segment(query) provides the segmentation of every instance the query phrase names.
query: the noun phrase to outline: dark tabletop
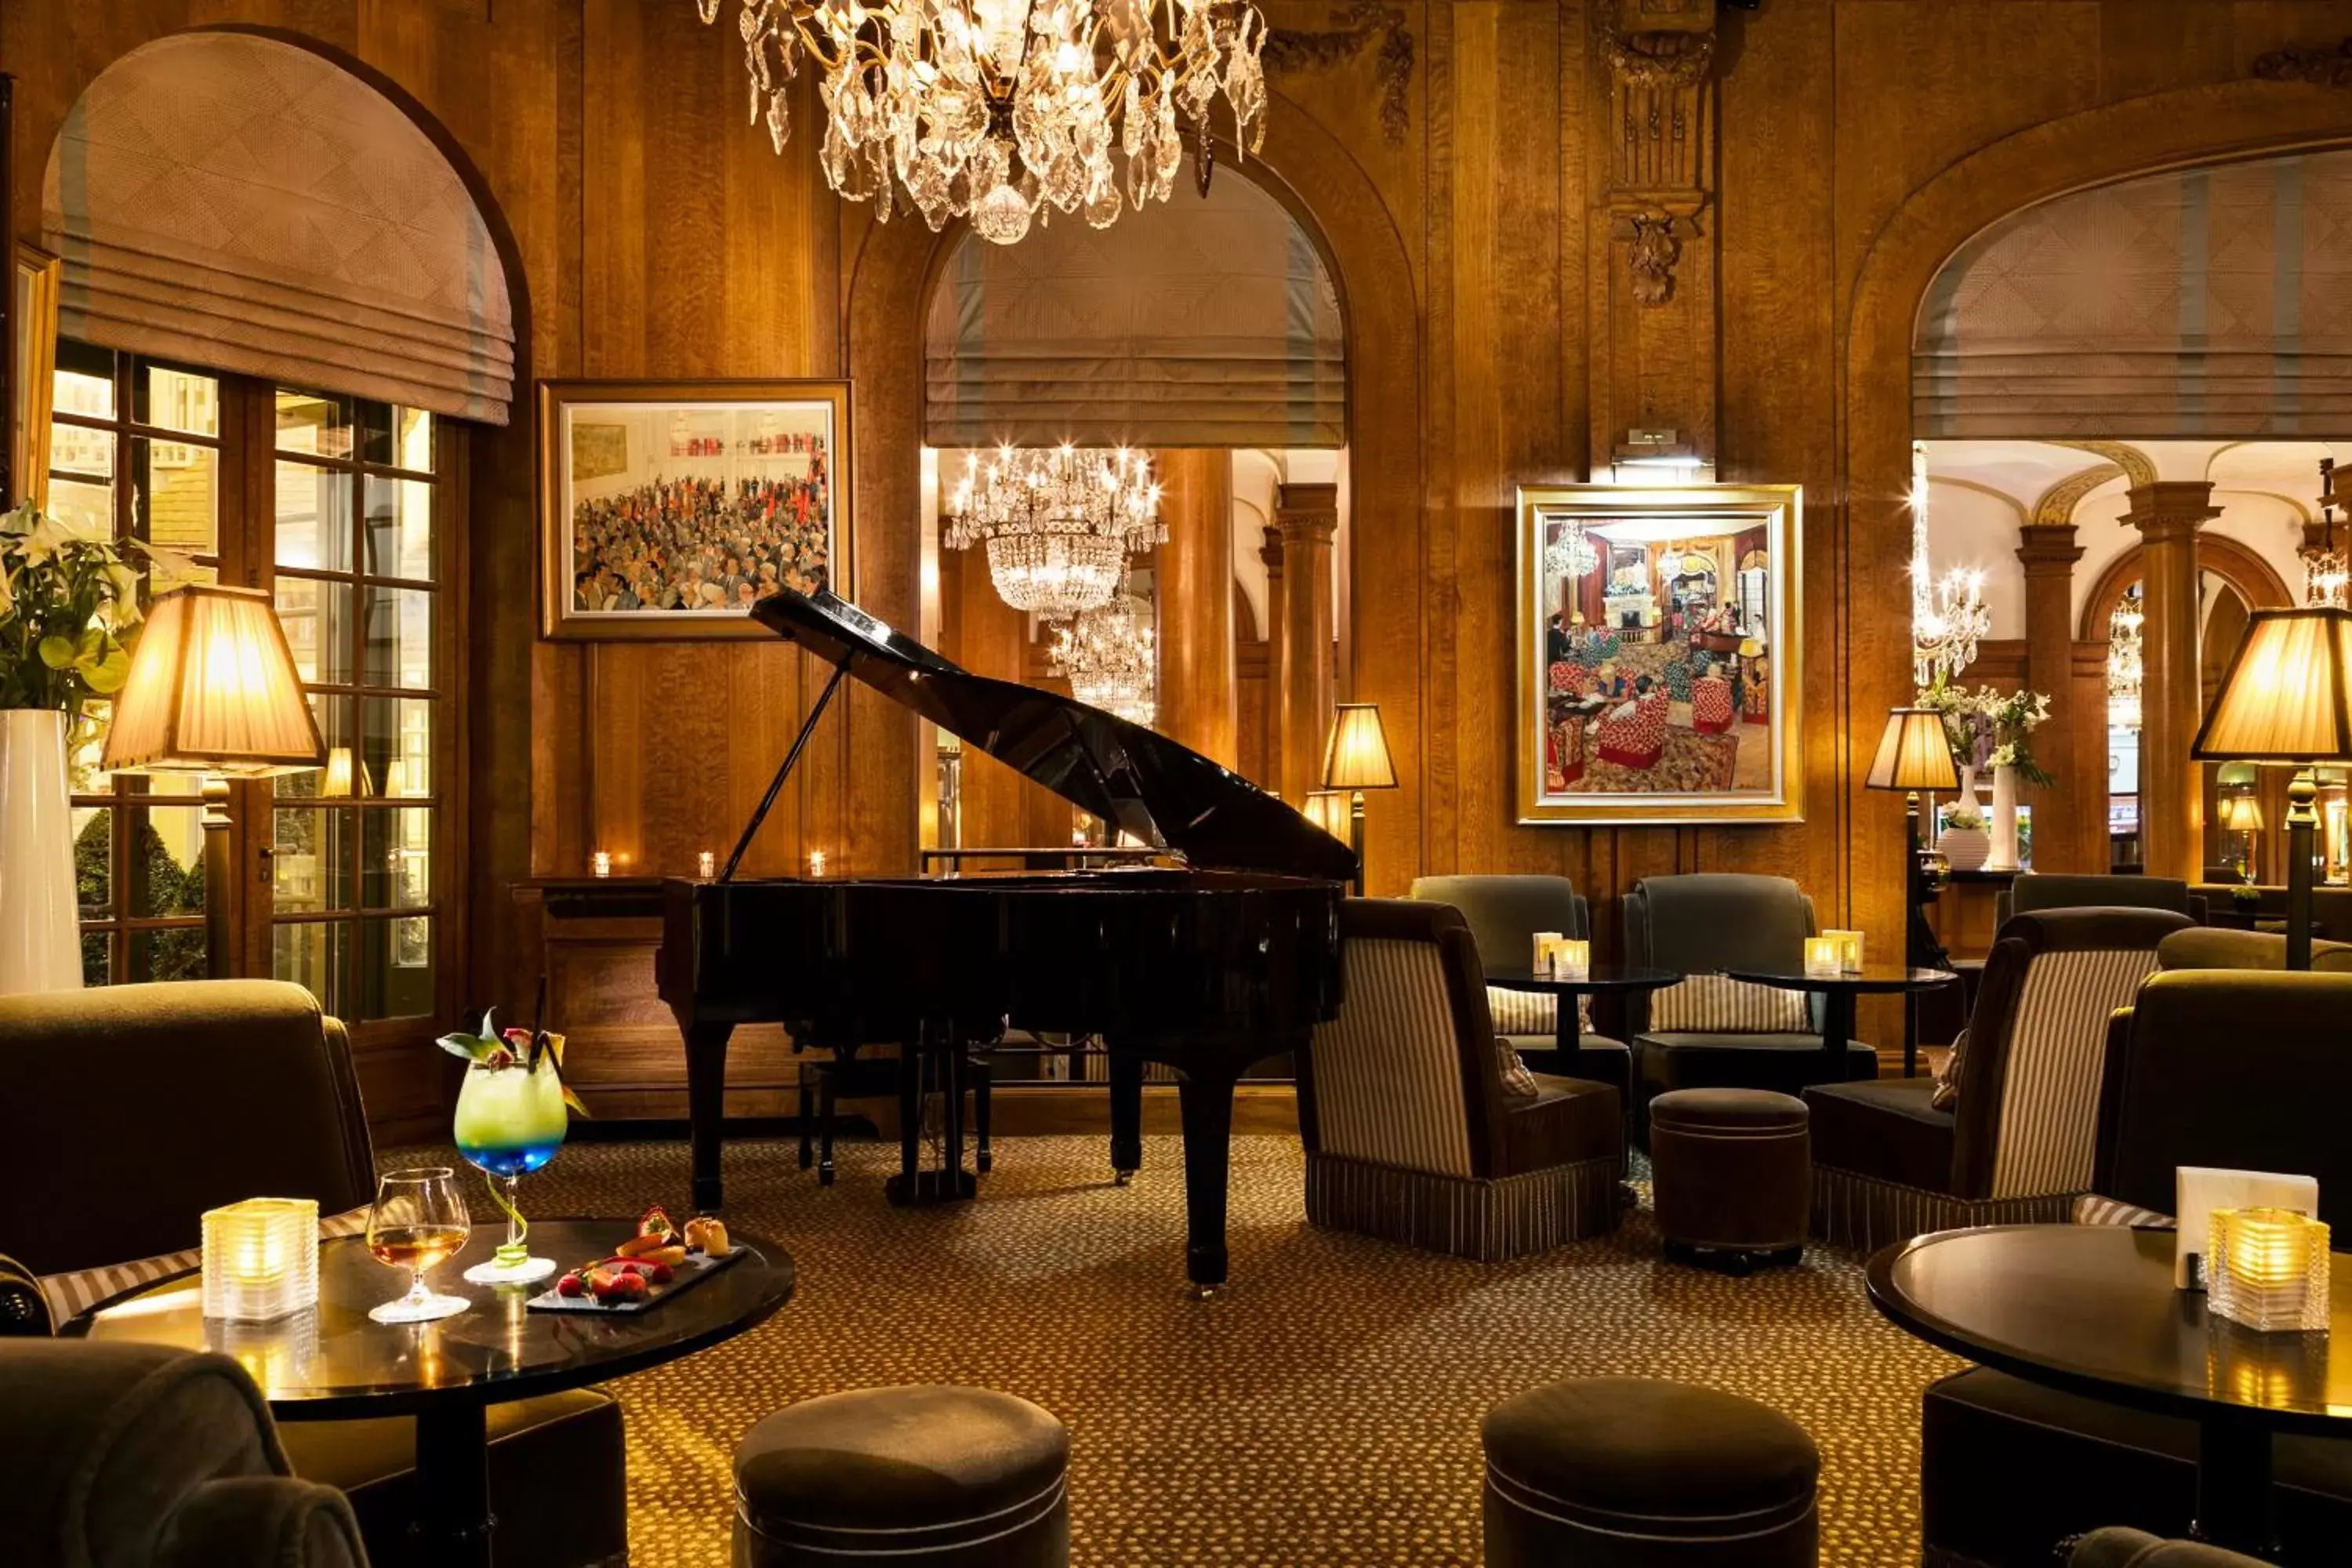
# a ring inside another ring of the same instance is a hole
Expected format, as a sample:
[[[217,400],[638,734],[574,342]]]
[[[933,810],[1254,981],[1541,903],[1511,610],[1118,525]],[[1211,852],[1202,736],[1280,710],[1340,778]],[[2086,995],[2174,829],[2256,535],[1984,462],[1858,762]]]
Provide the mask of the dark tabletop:
[[[1958,975],[1948,970],[1867,964],[1860,971],[1830,975],[1813,975],[1796,971],[1735,969],[1725,972],[1732,979],[1780,988],[1810,992],[1895,993],[1930,989],[1957,981]]]
[[[200,1279],[193,1274],[156,1285],[68,1327],[93,1339],[121,1339],[226,1352],[246,1364],[280,1419],[328,1419],[408,1415],[442,1402],[491,1404],[559,1392],[634,1373],[713,1346],[763,1321],[788,1301],[795,1287],[793,1260],[775,1242],[737,1232],[730,1238],[750,1253],[646,1312],[615,1316],[526,1311],[524,1302],[551,1287],[553,1278],[526,1286],[475,1285],[462,1279],[465,1268],[488,1259],[503,1237],[504,1225],[478,1225],[462,1253],[427,1271],[427,1283],[436,1294],[466,1296],[474,1305],[466,1312],[424,1324],[376,1324],[368,1309],[404,1293],[408,1275],[376,1262],[359,1236],[325,1240],[320,1249],[320,1304],[312,1310],[268,1323],[207,1322],[202,1316]],[[634,1220],[534,1221],[528,1237],[532,1252],[567,1268],[598,1259],[635,1231]]]
[[[1677,984],[1685,977],[1678,972],[1666,969],[1594,963],[1584,977],[1555,976],[1524,968],[1485,971],[1486,984],[1507,990],[1560,994],[1655,989]]]
[[[2206,1296],[2173,1288],[2174,1233],[2108,1226],[2000,1226],[1932,1235],[1881,1250],[1867,1264],[1867,1289],[1874,1306],[1901,1327],[1944,1349],[2023,1378],[2093,1397],[2178,1417],[2238,1414],[2275,1430],[2342,1437],[2352,1435],[2352,1256],[2336,1254],[2331,1262],[2331,1333],[2256,1332],[2206,1315]]]

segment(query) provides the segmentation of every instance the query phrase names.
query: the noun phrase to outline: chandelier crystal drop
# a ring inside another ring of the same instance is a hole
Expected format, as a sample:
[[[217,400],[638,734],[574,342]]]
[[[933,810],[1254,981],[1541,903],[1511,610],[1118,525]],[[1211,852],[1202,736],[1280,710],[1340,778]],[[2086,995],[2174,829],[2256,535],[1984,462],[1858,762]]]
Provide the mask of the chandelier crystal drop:
[[[2318,544],[2302,551],[2306,569],[2306,604],[2312,606],[2347,607],[2347,589],[2352,587],[2352,561],[2337,534],[2336,510],[2337,498],[2334,489],[2334,459],[2330,457],[2320,461],[2322,531]]]
[[[2141,728],[2141,700],[2143,679],[2143,615],[2137,587],[2119,603],[2110,617],[2108,651],[2105,668],[2109,730],[2137,731]]]
[[[1128,594],[1103,606],[1079,613],[1067,626],[1055,628],[1048,651],[1050,673],[1068,679],[1076,700],[1147,727],[1156,719],[1156,635],[1150,605],[1141,598]]]
[[[780,153],[790,135],[789,86],[807,61],[820,75],[818,93],[826,119],[819,162],[831,186],[846,199],[873,202],[880,222],[909,204],[933,230],[966,216],[985,240],[1012,245],[1056,209],[1106,228],[1128,207],[1168,199],[1190,134],[1205,170],[1213,105],[1222,94],[1234,119],[1232,144],[1240,155],[1261,150],[1267,100],[1260,57],[1268,31],[1261,13],[1245,0],[897,0],[872,7],[854,0],[742,0],[739,21],[749,79],[751,119],[763,120]],[[696,0],[704,23],[716,21],[719,0]]]
[[[1984,598],[1984,574],[1979,571],[1955,568],[1938,580],[1933,579],[1928,549],[1928,491],[1925,446],[1915,442],[1913,455],[1911,569],[1914,671],[1915,684],[1923,689],[1950,681],[1977,658],[1980,642],[1990,630],[1990,610]]]
[[[1053,621],[1110,603],[1124,578],[1128,554],[1165,541],[1166,531],[1159,518],[1160,488],[1152,481],[1149,460],[1137,452],[1063,447],[1050,449],[1001,448],[983,463],[971,458],[949,501],[941,538],[951,550],[985,545],[994,588],[1008,605]]]

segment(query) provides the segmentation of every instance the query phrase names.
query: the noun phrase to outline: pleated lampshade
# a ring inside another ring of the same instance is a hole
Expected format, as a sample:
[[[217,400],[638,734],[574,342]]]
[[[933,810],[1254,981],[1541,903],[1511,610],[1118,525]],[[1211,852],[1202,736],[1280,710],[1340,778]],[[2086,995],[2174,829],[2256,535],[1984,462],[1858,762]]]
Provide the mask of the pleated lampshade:
[[[1323,781],[1326,789],[1349,791],[1396,787],[1396,779],[1377,706],[1370,703],[1339,704],[1328,744]]]
[[[1307,793],[1302,806],[1302,814],[1318,827],[1334,837],[1344,840],[1348,837],[1349,807],[1347,794],[1335,790],[1319,790]]]
[[[1899,791],[1944,791],[1957,789],[1959,784],[1949,741],[1939,714],[1932,710],[1915,708],[1892,709],[1865,781],[1866,788]]]
[[[2347,696],[2347,676],[2352,674],[2352,612],[2325,605],[2253,612],[2238,649],[2207,710],[2190,752],[2193,759],[2290,763],[2352,761],[2352,697]]]
[[[268,594],[263,591],[202,584],[177,589],[152,601],[125,687],[116,695],[101,767],[109,772],[194,772],[232,776],[256,777],[321,767],[328,756]]]

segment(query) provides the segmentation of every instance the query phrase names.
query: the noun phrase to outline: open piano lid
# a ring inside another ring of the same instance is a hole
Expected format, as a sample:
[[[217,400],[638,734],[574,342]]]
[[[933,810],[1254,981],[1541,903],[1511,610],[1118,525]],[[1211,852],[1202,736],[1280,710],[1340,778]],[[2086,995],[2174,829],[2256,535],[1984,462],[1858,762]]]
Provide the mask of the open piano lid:
[[[782,636],[1108,823],[1198,867],[1264,871],[1342,881],[1355,877],[1355,852],[1276,798],[1206,757],[1157,732],[1068,698],[1027,686],[973,674],[825,590],[810,597],[787,587],[754,605],[751,616]]]

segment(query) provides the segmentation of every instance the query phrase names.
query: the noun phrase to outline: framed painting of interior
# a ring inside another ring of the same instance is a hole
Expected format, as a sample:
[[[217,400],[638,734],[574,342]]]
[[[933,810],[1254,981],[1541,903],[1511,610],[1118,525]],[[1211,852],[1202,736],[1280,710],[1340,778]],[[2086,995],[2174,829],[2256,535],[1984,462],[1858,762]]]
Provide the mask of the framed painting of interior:
[[[556,638],[674,640],[767,636],[748,616],[752,604],[782,588],[848,590],[850,388],[845,381],[794,380],[650,383],[547,381],[538,386],[544,630]]]
[[[13,466],[18,500],[47,510],[50,435],[61,265],[59,258],[32,246],[20,244],[16,248],[12,301],[14,363],[9,383],[15,402],[12,427],[14,441]]]
[[[1799,486],[1635,487],[1578,485],[1517,490],[1517,807],[1527,824],[1623,824],[1792,821],[1801,819],[1799,556],[1802,500]]]

